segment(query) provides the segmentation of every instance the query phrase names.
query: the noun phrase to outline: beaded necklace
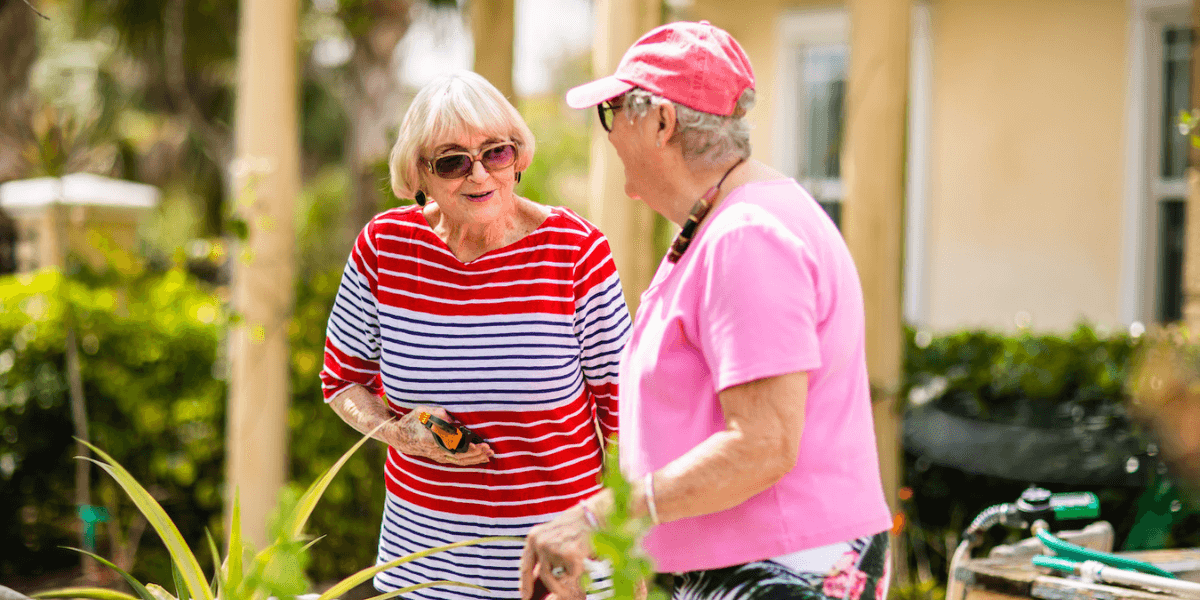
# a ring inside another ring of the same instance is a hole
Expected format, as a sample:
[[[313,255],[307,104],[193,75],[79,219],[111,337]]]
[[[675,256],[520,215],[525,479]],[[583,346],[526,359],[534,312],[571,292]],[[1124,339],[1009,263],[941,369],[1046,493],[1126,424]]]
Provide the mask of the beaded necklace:
[[[668,261],[675,264],[687,249],[700,223],[705,219],[712,207],[722,184],[732,171],[744,162],[746,158],[742,158],[727,170],[721,178],[713,187],[709,188],[693,206],[687,219],[673,242],[668,255]]]

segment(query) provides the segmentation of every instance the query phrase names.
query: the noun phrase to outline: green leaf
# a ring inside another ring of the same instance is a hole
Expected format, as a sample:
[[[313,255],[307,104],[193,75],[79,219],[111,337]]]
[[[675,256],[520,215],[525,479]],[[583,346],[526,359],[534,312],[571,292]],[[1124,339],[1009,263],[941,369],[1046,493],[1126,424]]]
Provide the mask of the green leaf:
[[[207,541],[212,557],[214,567],[210,587],[214,596],[220,599],[222,590],[221,561],[218,548],[211,532],[206,528],[205,532]]]
[[[37,599],[65,599],[84,598],[94,600],[140,600],[136,597],[122,592],[105,588],[87,587],[71,587],[35,593],[30,597]]]
[[[185,585],[193,598],[200,600],[215,600],[208,587],[206,579],[194,555],[188,547],[186,542],[173,522],[155,499],[136,479],[108,454],[86,441],[78,440],[102,458],[104,462],[88,458],[84,459],[96,464],[109,473],[126,492],[158,534],[167,548],[173,562],[179,566],[180,573]]]
[[[240,517],[240,493],[235,489],[231,510],[230,527],[226,557],[223,569],[226,589],[232,591],[238,590],[242,584],[244,575],[243,564],[243,556],[245,547],[242,541]]]
[[[397,566],[441,551],[493,541],[524,541],[523,537],[509,536],[490,536],[444,545],[413,553],[386,563],[364,569],[344,579],[331,587],[319,596],[317,600],[330,600],[341,597],[358,585],[365,582],[381,572]]]
[[[175,595],[178,600],[191,600],[191,596],[188,594],[187,587],[181,581],[182,577],[177,565],[173,560],[172,565],[172,574],[175,586]]]
[[[307,550],[311,549],[315,544],[323,539],[328,536],[323,535],[314,539],[305,545],[303,549]]]
[[[156,600],[144,585],[128,573],[109,561],[93,553],[80,549],[68,547],[63,548],[84,554],[94,559],[118,573],[143,600]]]
[[[307,489],[298,502],[292,522],[288,528],[291,539],[298,539],[302,536],[304,527],[321,496],[325,491],[336,474],[355,452],[372,436],[391,421],[384,421],[363,437],[340,457],[338,461],[333,465]]]

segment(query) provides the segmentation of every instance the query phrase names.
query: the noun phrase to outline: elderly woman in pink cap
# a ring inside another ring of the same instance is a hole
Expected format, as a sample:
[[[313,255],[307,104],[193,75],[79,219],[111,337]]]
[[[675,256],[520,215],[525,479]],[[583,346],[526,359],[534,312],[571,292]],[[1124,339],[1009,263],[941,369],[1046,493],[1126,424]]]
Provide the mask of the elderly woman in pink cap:
[[[674,23],[651,30],[628,50],[614,74],[568,91],[567,103],[574,108],[597,107],[601,122],[625,169],[625,192],[682,227],[641,301],[630,340],[620,358],[620,467],[633,482],[632,510],[654,523],[642,543],[675,598],[806,598],[883,599],[888,586],[888,530],[892,523],[880,479],[865,358],[864,307],[857,271],[838,229],[806,191],[776,170],[751,158],[746,115],[754,100],[754,78],[748,56],[728,33],[704,21]],[[603,523],[612,504],[612,492],[605,489],[530,532],[521,560],[521,591],[529,599],[538,580],[558,598],[583,598],[579,579],[591,554],[590,533]]]

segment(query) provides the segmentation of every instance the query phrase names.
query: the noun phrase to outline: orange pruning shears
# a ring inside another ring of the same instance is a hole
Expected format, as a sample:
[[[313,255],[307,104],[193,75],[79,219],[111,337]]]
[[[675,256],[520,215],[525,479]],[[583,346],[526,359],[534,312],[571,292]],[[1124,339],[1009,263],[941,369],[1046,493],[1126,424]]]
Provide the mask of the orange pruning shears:
[[[418,415],[418,420],[434,434],[435,441],[444,449],[452,453],[462,453],[467,451],[472,443],[484,443],[483,438],[461,425],[455,425],[423,411]]]

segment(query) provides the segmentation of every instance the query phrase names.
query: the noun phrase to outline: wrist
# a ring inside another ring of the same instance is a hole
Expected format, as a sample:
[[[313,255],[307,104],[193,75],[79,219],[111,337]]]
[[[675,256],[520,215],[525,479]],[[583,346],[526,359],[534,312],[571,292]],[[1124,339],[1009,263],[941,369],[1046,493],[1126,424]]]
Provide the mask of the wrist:
[[[578,507],[580,508],[584,520],[592,531],[598,531],[602,526],[597,515],[587,504],[586,500],[579,503]]]

